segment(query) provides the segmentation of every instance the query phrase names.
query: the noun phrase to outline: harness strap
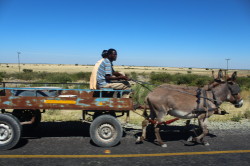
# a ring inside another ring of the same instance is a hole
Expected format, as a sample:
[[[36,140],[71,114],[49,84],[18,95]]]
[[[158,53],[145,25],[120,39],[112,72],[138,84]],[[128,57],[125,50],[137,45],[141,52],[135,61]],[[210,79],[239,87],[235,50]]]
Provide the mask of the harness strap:
[[[207,99],[207,94],[205,90],[203,90],[203,98],[204,96],[203,100],[204,100],[203,106],[206,108],[208,107],[206,97]]]
[[[203,91],[204,103],[204,105],[206,113],[206,117],[208,117],[208,114],[209,108],[210,107],[207,103],[207,99],[206,101],[207,97],[207,93],[204,89]]]
[[[216,106],[217,107],[219,108],[219,101],[216,96],[214,90],[211,90],[212,92],[214,103]]]
[[[196,90],[197,94],[196,93],[197,101],[196,99],[197,105],[196,110],[199,110],[200,101],[201,97],[201,93],[202,89],[200,88],[199,88]]]
[[[207,91],[203,89],[199,88],[198,88],[196,92],[198,93],[196,94],[197,100],[197,106],[195,110],[194,109],[193,113],[206,113],[206,117],[208,117],[208,112],[212,110],[210,105],[208,105],[207,100],[210,100],[207,97]],[[200,101],[202,97],[203,99],[203,107],[205,108],[200,108]],[[202,94],[203,96],[200,95]]]

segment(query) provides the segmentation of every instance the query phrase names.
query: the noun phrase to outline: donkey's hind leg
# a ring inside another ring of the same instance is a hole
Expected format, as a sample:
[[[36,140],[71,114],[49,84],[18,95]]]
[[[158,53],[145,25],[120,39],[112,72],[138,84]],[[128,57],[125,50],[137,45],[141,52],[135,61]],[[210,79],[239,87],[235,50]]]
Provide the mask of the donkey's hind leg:
[[[142,120],[142,136],[137,138],[136,143],[142,143],[145,138],[146,140],[146,130],[149,123],[149,122],[146,118],[143,122]]]
[[[155,134],[157,141],[161,147],[167,147],[167,144],[164,143],[161,138],[160,134],[159,130],[160,132],[160,129],[158,123],[156,123],[154,127],[155,127],[154,130],[155,130]]]

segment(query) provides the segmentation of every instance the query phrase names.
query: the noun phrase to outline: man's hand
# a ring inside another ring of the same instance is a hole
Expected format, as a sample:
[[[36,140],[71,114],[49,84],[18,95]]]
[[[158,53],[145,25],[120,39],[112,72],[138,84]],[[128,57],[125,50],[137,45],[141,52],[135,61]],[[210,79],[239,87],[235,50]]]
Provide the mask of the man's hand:
[[[128,77],[126,76],[121,75],[116,78],[123,80],[128,80]]]
[[[128,77],[123,75],[117,76],[113,76],[107,75],[106,78],[108,80],[126,80],[127,82],[128,78]]]

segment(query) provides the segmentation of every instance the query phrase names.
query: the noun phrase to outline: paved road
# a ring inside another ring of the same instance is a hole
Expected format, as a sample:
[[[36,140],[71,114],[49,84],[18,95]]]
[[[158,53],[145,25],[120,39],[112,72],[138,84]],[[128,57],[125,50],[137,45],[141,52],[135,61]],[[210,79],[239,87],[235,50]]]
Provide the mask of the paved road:
[[[207,138],[211,146],[208,146],[189,144],[185,141],[192,132],[188,132],[186,133],[180,132],[181,127],[171,127],[167,128],[167,132],[162,132],[162,136],[168,143],[168,148],[162,148],[154,144],[153,141],[145,141],[143,144],[135,145],[135,136],[140,134],[140,130],[135,130],[130,128],[126,128],[127,131],[119,145],[111,148],[106,148],[96,147],[90,140],[88,132],[89,124],[77,122],[55,122],[53,123],[42,123],[38,129],[34,130],[28,127],[24,127],[23,137],[14,149],[6,151],[0,151],[0,165],[23,165],[27,166],[46,165],[86,165],[100,166],[110,165],[114,166],[119,165],[123,166],[136,165],[150,166],[155,165],[159,166],[162,165],[166,166],[173,165],[183,166],[190,165],[225,165],[230,166],[241,165],[239,166],[249,165],[250,161],[250,135],[249,130],[228,130],[222,131],[216,130],[212,130]],[[8,155],[4,158],[1,158],[2,155]],[[153,140],[153,137],[149,137],[149,140]]]

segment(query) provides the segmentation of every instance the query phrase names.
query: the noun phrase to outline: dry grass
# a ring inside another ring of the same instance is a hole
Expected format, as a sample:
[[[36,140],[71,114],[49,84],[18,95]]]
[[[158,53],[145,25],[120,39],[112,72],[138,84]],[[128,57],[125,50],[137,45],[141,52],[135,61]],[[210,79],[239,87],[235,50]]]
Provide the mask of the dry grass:
[[[47,110],[46,112],[42,114],[42,121],[44,122],[48,122],[48,121],[52,122],[65,121],[79,121],[81,120],[81,116],[82,114],[81,110]]]
[[[187,68],[167,67],[159,67],[139,66],[114,66],[115,70],[127,73],[135,72],[137,73],[141,73],[162,72],[166,72],[172,74],[178,73],[187,74],[187,72],[191,72],[192,74],[205,75],[211,76],[211,73],[212,69],[196,68]],[[24,69],[31,69],[35,72],[65,72],[69,73],[86,72],[91,72],[93,68],[93,66],[89,65],[78,65],[58,64],[21,64],[21,71]],[[2,64],[4,63],[0,64],[0,72],[4,72],[11,73],[19,72],[19,69],[18,64]],[[246,76],[250,75],[250,70],[237,70],[238,72],[238,76]],[[229,70],[229,73],[234,73],[232,72],[236,70]],[[217,74],[218,69],[213,69]]]
[[[31,69],[35,72],[60,72],[75,73],[83,71],[86,72],[91,72],[93,67],[94,66],[87,66],[77,65],[79,66],[74,65],[56,64],[21,64],[21,71],[24,69]],[[19,69],[18,64],[1,64],[0,67],[0,71],[3,71],[8,73],[12,73],[19,72]]]

